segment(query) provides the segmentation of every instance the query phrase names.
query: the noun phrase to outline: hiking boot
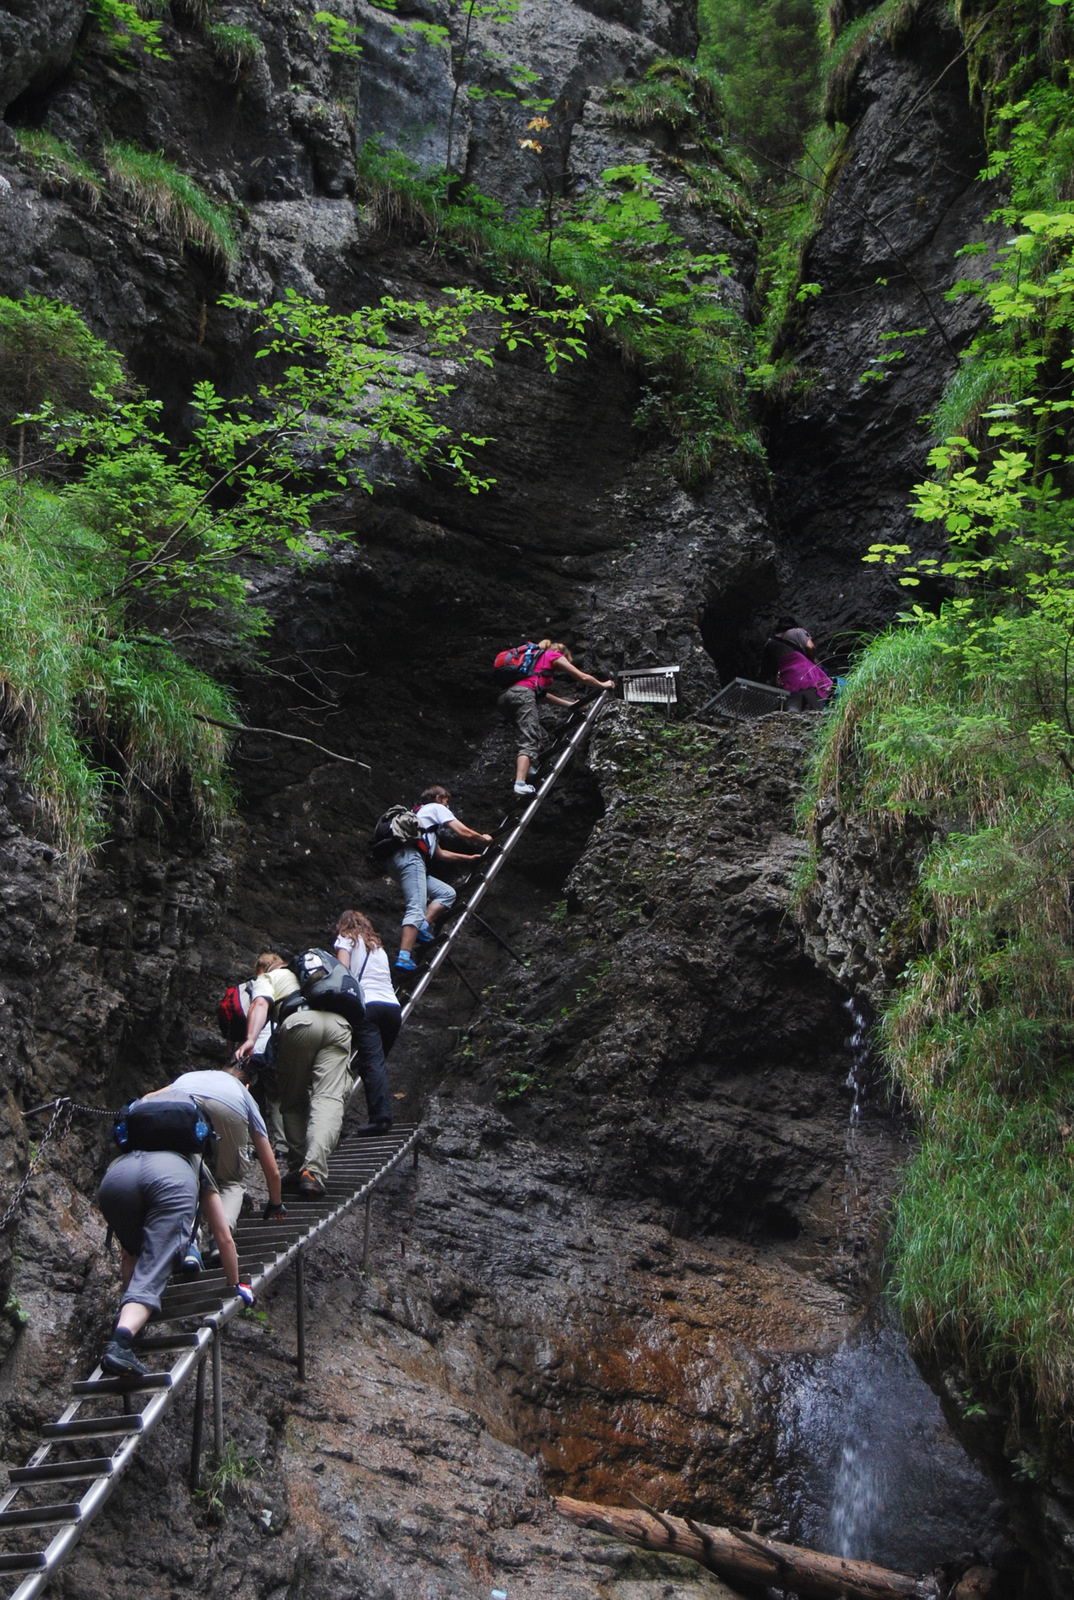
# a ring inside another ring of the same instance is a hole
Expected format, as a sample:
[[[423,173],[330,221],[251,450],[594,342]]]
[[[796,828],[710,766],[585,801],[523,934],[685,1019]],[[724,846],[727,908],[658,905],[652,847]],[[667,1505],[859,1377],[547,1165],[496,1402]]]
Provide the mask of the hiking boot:
[[[319,1198],[324,1196],[327,1191],[326,1185],[311,1172],[307,1169],[303,1169],[299,1177],[298,1190],[300,1197],[307,1198]]]
[[[423,920],[418,929],[417,938],[420,943],[429,943],[435,940],[436,936],[435,928],[426,920]]]
[[[407,972],[413,972],[417,970],[417,965],[410,952],[401,950],[396,958],[394,965],[396,970]]]
[[[534,794],[536,791],[535,786],[526,782],[516,781],[513,786],[513,790],[515,794],[521,796]]]
[[[181,1270],[189,1276],[196,1276],[204,1270],[204,1264],[201,1253],[197,1245],[192,1241],[188,1246],[183,1260]]]
[[[293,1192],[298,1190],[302,1174],[300,1168],[294,1170],[285,1172],[281,1177],[281,1189],[288,1192]]]
[[[142,1364],[130,1346],[111,1340],[105,1344],[100,1363],[105,1373],[119,1378],[131,1384],[140,1383],[149,1376],[149,1369]]]
[[[379,1118],[357,1127],[354,1131],[358,1137],[367,1137],[383,1135],[390,1131],[392,1124],[392,1118]]]

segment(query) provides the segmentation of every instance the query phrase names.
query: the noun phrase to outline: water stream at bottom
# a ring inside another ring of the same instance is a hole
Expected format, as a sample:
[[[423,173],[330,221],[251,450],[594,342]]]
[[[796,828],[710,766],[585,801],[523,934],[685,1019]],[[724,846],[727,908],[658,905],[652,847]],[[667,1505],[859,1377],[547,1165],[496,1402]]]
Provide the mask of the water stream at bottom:
[[[786,1463],[782,1500],[789,1513],[788,1536],[807,1546],[908,1571],[924,1571],[968,1553],[992,1561],[1009,1545],[1005,1513],[989,1484],[948,1429],[938,1401],[917,1370],[893,1317],[880,1299],[834,1354],[797,1359],[784,1368],[780,1420],[782,1458]],[[869,1023],[854,1000],[846,1002],[851,1024],[849,1089],[853,1092],[846,1137],[845,1188],[848,1232],[853,1232],[865,1156],[866,1122],[877,1091],[868,1048]]]

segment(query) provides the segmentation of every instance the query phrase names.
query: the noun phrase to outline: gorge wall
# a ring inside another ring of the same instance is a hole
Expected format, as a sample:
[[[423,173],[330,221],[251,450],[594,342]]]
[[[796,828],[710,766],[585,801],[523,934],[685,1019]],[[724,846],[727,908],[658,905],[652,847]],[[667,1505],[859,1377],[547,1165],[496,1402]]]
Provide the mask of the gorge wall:
[[[185,1495],[177,1418],[55,1585],[73,1598],[200,1591],[248,1598],[478,1596],[498,1585],[543,1600],[724,1596],[724,1585],[676,1560],[634,1554],[558,1524],[548,1489],[618,1500],[633,1492],[659,1506],[790,1534],[799,1528],[779,1443],[786,1374],[835,1353],[871,1303],[884,1212],[904,1133],[885,1111],[870,1111],[849,1165],[845,994],[802,955],[788,911],[807,726],[700,729],[615,708],[502,877],[490,918],[529,965],[476,935],[460,955],[481,1002],[452,980],[435,989],[391,1059],[400,1116],[426,1112],[422,1165],[377,1200],[373,1273],[359,1275],[360,1239],[344,1228],[312,1258],[313,1376],[297,1385],[286,1294],[229,1339],[227,1417],[240,1458],[261,1463],[233,1489],[226,1515]],[[800,605],[825,641],[891,614],[891,591],[857,562],[865,543],[898,536],[926,445],[915,420],[934,402],[954,357],[935,340],[884,385],[860,384],[883,331],[921,323],[922,283],[953,349],[971,329],[941,295],[956,275],[953,251],[990,207],[979,186],[980,136],[945,9],[926,5],[897,45],[875,44],[858,79],[845,160],[803,275],[823,286],[792,336],[806,383],[771,430],[772,477],[731,456],[708,487],[688,492],[671,476],[669,443],[632,428],[641,382],[608,341],[554,376],[523,352],[466,381],[451,404],[471,432],[492,434],[484,496],[413,475],[347,509],[359,536],[311,568],[251,568],[248,581],[273,618],[268,667],[236,680],[251,725],[304,728],[372,773],[252,734],[235,749],[240,815],[222,839],[199,840],[180,800],[114,813],[109,841],[75,883],[40,828],[10,752],[4,755],[0,1043],[7,1106],[0,1159],[12,1188],[38,1130],[20,1112],[58,1092],[108,1106],[184,1063],[219,1060],[211,1010],[261,945],[321,943],[345,904],[360,904],[390,936],[396,891],[364,858],[375,816],[434,777],[450,782],[461,815],[484,826],[504,813],[511,754],[485,686],[494,649],[530,628],[566,638],[590,668],[680,662],[687,711],[701,707],[728,672],[751,674],[772,611]],[[164,17],[166,57],[125,64],[70,0],[0,8],[8,121],[0,127],[0,291],[68,300],[128,361],[178,431],[199,376],[235,390],[253,368],[242,315],[217,305],[226,274],[112,192],[83,196],[29,162],[12,129],[43,126],[94,160],[109,136],[161,150],[240,216],[241,255],[225,286],[261,301],[292,288],[342,307],[481,279],[477,263],[436,253],[415,223],[392,226],[354,200],[357,149],[373,133],[431,165],[443,161],[453,85],[444,47],[404,40],[374,8],[339,0],[338,15],[363,27],[361,58],[334,53],[308,7],[235,3],[220,14],[257,32],[265,49],[242,75],[219,63],[186,7]],[[0,1242],[10,1295],[0,1387],[5,1459],[14,1459],[107,1328],[118,1281],[91,1198],[101,1159],[100,1127],[80,1119],[32,1184],[21,1220]],[[602,91],[696,42],[690,4],[524,2],[510,22],[480,21],[489,90],[518,62],[562,109],[578,175],[643,154],[694,232],[733,256],[742,303],[752,288],[752,249],[718,214],[693,205],[661,149],[608,123]],[[535,198],[518,158],[516,103],[493,96],[465,102],[455,134],[469,178],[513,204]],[[922,1563],[1009,1550],[990,1492],[965,1464],[956,1545],[921,1548]],[[399,13],[463,27],[459,11],[421,4]]]

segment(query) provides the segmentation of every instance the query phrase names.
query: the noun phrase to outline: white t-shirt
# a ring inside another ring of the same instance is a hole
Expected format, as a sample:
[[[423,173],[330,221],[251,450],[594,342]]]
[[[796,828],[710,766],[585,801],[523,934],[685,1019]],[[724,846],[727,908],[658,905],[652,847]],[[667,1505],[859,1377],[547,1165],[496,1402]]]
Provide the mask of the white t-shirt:
[[[387,952],[381,947],[369,951],[360,936],[354,939],[340,935],[335,940],[334,949],[350,951],[350,974],[360,981],[366,1003],[379,1003],[399,1005],[391,980],[391,972]]]
[[[422,833],[422,841],[428,852],[427,861],[431,861],[438,841],[438,828],[442,825],[457,819],[449,808],[439,803],[432,802],[420,806],[416,813]]]
[[[171,1088],[179,1093],[198,1098],[213,1099],[225,1105],[247,1119],[251,1133],[267,1136],[267,1129],[261,1113],[249,1090],[231,1073],[221,1070],[197,1070],[183,1074],[172,1083]]]

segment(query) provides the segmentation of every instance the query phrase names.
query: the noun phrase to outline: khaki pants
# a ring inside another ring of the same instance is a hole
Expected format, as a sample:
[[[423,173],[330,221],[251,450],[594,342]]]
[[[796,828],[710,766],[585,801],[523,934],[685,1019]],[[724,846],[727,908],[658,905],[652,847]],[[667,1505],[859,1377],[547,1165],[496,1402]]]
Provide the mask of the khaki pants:
[[[331,1012],[306,1009],[289,1016],[276,1033],[279,1100],[288,1152],[289,1171],[307,1169],[323,1182],[327,1180],[327,1163],[339,1140],[344,1114],[353,1084],[349,1068],[351,1029],[343,1018]]]
[[[218,1139],[214,1146],[213,1171],[229,1226],[233,1230],[239,1218],[245,1190],[245,1179],[251,1163],[251,1137],[248,1118],[225,1104],[210,1097],[200,1095],[193,1097],[209,1114]]]

